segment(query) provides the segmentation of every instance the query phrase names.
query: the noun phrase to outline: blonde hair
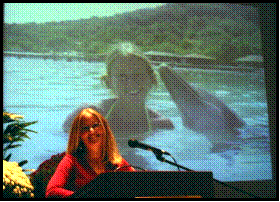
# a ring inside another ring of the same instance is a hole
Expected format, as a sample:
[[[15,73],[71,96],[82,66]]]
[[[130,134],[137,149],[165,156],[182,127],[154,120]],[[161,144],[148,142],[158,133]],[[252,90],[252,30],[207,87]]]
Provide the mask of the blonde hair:
[[[122,57],[136,57],[136,58],[141,60],[146,64],[145,67],[146,70],[149,75],[150,75],[152,83],[155,87],[157,84],[157,77],[152,67],[150,60],[142,53],[137,46],[129,42],[125,42],[125,43],[114,44],[111,50],[107,56],[106,61],[106,74],[101,77],[101,80],[106,83],[105,84],[108,88],[108,78],[111,77],[111,70],[113,61],[117,58]]]
[[[121,162],[122,158],[118,150],[116,141],[107,121],[101,114],[91,108],[86,108],[81,111],[75,118],[72,123],[71,129],[70,130],[68,143],[66,153],[73,155],[77,152],[78,148],[83,144],[80,138],[82,121],[84,117],[88,117],[89,115],[97,117],[97,118],[100,122],[105,132],[105,139],[103,143],[102,150],[102,162],[105,164],[110,162],[112,164],[118,164]]]

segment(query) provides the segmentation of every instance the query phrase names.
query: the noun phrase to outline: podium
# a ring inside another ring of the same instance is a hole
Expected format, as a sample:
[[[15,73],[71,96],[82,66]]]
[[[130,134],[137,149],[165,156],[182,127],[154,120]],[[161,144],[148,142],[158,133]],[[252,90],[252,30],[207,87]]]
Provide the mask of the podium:
[[[175,198],[181,197],[192,198],[213,198],[213,176],[212,172],[181,171],[138,171],[136,172],[113,172],[103,173],[69,197],[72,198],[170,198],[168,197]]]

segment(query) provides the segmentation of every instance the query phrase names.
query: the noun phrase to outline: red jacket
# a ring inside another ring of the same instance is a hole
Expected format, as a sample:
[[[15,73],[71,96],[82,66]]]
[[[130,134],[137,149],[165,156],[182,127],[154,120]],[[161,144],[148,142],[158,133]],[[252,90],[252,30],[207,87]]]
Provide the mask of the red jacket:
[[[70,154],[66,154],[59,164],[54,174],[49,182],[47,186],[46,193],[46,197],[59,197],[63,198],[67,197],[71,195],[80,188],[87,184],[98,175],[91,169],[83,165],[79,162],[77,158]],[[127,161],[124,158],[119,166],[118,164],[119,169],[121,166],[122,168],[121,171],[136,171],[131,167],[123,167],[124,166],[129,165]],[[113,171],[106,167],[105,172]]]

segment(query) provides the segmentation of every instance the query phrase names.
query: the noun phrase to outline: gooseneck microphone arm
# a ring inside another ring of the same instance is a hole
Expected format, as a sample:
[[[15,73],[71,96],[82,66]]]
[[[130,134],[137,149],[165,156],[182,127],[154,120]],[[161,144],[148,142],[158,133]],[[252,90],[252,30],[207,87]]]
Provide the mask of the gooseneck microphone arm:
[[[173,159],[176,164],[176,161],[172,155],[168,152],[151,146],[140,142],[135,139],[131,139],[128,141],[128,145],[133,148],[138,148],[147,150],[152,151],[155,155],[157,159],[161,161],[163,153],[164,154],[169,155],[172,159],[173,157]],[[178,169],[179,171],[179,166]]]
[[[181,168],[188,171],[195,171],[178,164],[165,159],[166,158],[162,157],[162,154],[167,154],[171,156],[171,154],[163,150],[155,148],[146,144],[141,143],[134,139],[132,139],[128,141],[128,144],[129,146],[134,148],[134,147],[143,149],[152,151],[156,156],[157,159],[162,162],[165,162],[171,165],[176,166],[179,168]],[[232,186],[220,181],[213,178],[213,182],[214,181],[218,183],[233,189],[244,194],[246,194],[252,197],[257,198],[261,198],[253,194],[247,192],[236,187]]]
[[[135,139],[131,139],[128,141],[128,145],[133,148],[138,148],[151,151],[155,154],[157,158],[160,158],[163,154],[170,155],[171,155],[171,154],[165,151],[151,146],[140,142]]]

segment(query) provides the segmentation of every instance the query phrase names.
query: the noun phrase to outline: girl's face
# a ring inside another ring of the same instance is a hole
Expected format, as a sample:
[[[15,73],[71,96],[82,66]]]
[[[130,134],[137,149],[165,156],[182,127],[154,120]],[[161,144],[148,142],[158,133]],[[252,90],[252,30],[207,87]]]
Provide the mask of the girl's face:
[[[106,132],[105,131],[97,117],[93,115],[88,115],[90,116],[85,116],[82,121],[80,137],[86,148],[88,153],[90,153],[92,158],[101,158],[102,154],[102,147],[105,137]]]
[[[121,99],[137,98],[145,100],[145,98],[152,87],[152,83],[150,74],[148,74],[146,67],[146,63],[142,60],[138,58],[134,57],[121,57],[123,58],[118,58],[114,60],[111,64],[112,65],[111,72],[111,88],[114,93]]]

